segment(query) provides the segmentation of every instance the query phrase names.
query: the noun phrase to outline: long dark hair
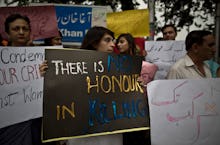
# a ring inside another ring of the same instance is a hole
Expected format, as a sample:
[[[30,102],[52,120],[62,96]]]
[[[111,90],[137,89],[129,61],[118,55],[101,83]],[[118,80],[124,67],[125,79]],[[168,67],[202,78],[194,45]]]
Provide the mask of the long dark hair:
[[[119,40],[122,36],[123,37],[127,40],[129,49],[128,50],[127,54],[134,55],[136,55],[136,45],[135,41],[133,37],[130,33],[124,33],[120,34],[116,41],[116,46],[119,42]]]
[[[94,46],[98,45],[102,38],[105,34],[109,34],[110,35],[114,38],[114,33],[110,30],[104,27],[99,26],[95,26],[91,28],[90,28],[86,34],[81,45],[81,49],[93,50],[97,50],[96,49]]]

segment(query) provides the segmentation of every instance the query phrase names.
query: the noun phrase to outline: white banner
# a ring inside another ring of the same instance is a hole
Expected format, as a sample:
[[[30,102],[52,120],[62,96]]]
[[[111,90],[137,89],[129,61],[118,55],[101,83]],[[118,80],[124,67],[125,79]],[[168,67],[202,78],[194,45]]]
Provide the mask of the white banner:
[[[42,108],[43,86],[43,79],[39,73],[39,64],[41,64],[44,59],[44,50],[49,47],[42,46],[44,47],[0,47],[0,107],[0,128],[1,128],[17,123],[25,121],[31,119],[35,118],[42,117]]]
[[[147,52],[146,61],[151,62],[157,65],[158,66],[158,70],[155,76],[155,79],[165,79],[171,65],[175,63],[178,59],[182,57],[186,54],[185,45],[184,41],[146,41],[145,44],[145,48]]]
[[[219,141],[220,127],[220,85],[220,79],[198,79],[196,80],[157,80],[150,82],[147,86],[148,98],[149,100],[151,132],[151,141],[152,145],[213,145],[217,145]]]

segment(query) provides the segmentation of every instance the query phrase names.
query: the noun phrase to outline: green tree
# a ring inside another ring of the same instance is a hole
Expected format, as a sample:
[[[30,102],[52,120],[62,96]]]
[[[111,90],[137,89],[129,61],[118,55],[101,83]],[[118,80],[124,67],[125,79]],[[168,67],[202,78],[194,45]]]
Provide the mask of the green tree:
[[[213,20],[211,23],[209,22],[210,18],[214,19],[215,17],[215,10],[216,4],[214,1],[210,0],[156,0],[156,3],[162,8],[158,9],[161,13],[162,13],[160,17],[164,18],[164,24],[171,23],[172,23],[176,26],[178,30],[182,29],[185,26],[189,28],[189,26],[194,25],[199,28],[207,29],[210,30],[214,30],[215,25]],[[161,27],[157,25],[157,30]],[[158,24],[158,18],[156,18],[157,22]],[[199,21],[195,21],[199,19],[201,20]]]
[[[160,7],[155,11],[162,13],[161,14],[161,15],[155,17],[155,29],[156,33],[160,32],[161,25],[163,25],[167,23],[172,23],[176,26],[178,30],[182,29],[184,27],[188,27],[189,29],[189,26],[194,25],[199,28],[205,28],[211,30],[213,30],[215,25],[214,24],[214,20],[213,23],[207,23],[210,17],[215,18],[215,2],[220,1],[218,0],[155,0],[156,5]],[[137,2],[133,0],[87,0],[87,2],[92,2],[92,4],[97,5],[104,5],[102,6],[110,5],[113,11],[114,11],[123,10],[121,11],[128,10],[137,9],[137,8],[140,4]],[[86,1],[84,0],[39,0],[39,2],[58,3],[69,4],[67,3],[84,4],[89,4],[84,2]],[[37,0],[4,0],[7,5],[17,2],[19,6],[26,5],[27,5],[31,2],[35,2]],[[195,22],[196,18],[201,20],[201,22],[196,21]],[[147,3],[149,1],[147,0],[143,0],[143,2]],[[160,22],[162,18],[163,22]]]

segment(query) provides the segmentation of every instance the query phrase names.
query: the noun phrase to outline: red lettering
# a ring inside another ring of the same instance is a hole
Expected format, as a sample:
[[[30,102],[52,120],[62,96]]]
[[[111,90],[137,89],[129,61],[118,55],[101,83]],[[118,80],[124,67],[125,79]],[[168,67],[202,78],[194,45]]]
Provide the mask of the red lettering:
[[[23,81],[29,81],[39,79],[39,71],[37,66],[38,66],[36,63],[35,65],[31,65],[23,66],[21,69],[21,77]]]
[[[8,72],[4,69],[0,69],[0,85],[9,84],[13,84],[16,80],[18,82],[19,81],[16,74],[16,69],[14,68],[10,68],[9,67]]]

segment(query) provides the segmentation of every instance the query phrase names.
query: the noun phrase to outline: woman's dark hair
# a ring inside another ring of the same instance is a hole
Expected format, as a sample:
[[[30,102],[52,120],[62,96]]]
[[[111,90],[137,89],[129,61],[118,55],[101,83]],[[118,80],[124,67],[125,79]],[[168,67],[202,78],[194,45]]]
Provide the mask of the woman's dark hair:
[[[51,46],[52,45],[52,40],[54,37],[46,38],[44,39],[44,44],[45,46]],[[59,35],[62,38],[62,33],[60,31],[58,31],[59,32]],[[55,37],[57,37],[55,36]]]
[[[96,49],[94,46],[98,45],[102,38],[105,34],[109,34],[110,35],[114,38],[114,33],[110,30],[104,27],[99,26],[95,26],[91,28],[90,28],[84,37],[83,41],[81,45],[81,49],[93,50],[97,50]]]
[[[127,40],[129,49],[127,53],[128,54],[132,55],[136,55],[136,45],[135,41],[133,37],[130,33],[124,33],[120,34],[116,41],[116,46],[119,42],[119,40],[122,36],[123,37]]]
[[[213,34],[209,31],[203,30],[194,30],[196,31],[191,31],[187,36],[185,42],[187,52],[190,48],[191,48],[194,43],[199,44],[199,45],[203,44],[204,38],[203,40],[204,36],[211,35]]]
[[[13,22],[18,19],[22,19],[28,23],[30,29],[31,29],[30,20],[27,16],[25,16],[18,14],[12,14],[8,16],[5,21],[5,32],[9,33],[9,24]]]

